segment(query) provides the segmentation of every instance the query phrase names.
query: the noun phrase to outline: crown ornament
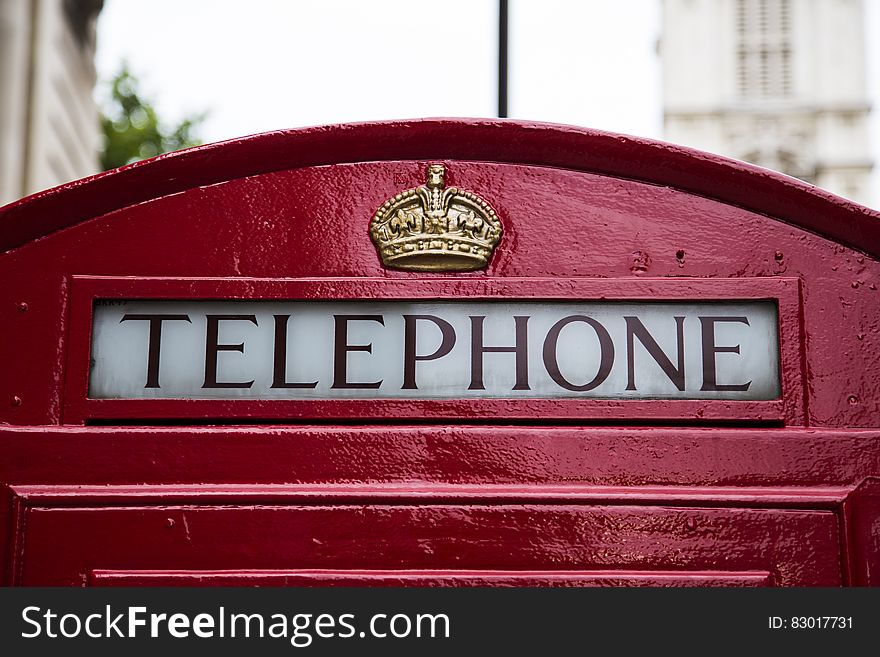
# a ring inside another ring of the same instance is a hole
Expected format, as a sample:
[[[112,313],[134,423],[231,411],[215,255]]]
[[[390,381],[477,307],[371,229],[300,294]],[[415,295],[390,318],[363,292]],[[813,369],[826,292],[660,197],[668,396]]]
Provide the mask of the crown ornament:
[[[453,187],[445,187],[445,167],[441,164],[432,164],[428,166],[425,185],[404,191],[385,201],[375,214],[370,223],[370,234],[384,265],[389,268],[420,271],[469,271],[486,267],[502,233],[501,223],[492,207],[483,199],[474,193]]]

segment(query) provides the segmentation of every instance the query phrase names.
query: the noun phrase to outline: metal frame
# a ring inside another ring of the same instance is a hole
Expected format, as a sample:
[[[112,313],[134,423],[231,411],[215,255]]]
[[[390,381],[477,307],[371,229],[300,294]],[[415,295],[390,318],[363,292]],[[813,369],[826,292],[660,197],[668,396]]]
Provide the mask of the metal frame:
[[[159,278],[74,276],[72,281],[63,418],[64,424],[176,421],[198,423],[235,421],[288,423],[306,421],[410,422],[420,420],[460,422],[502,421],[611,423],[641,421],[679,424],[723,422],[798,425],[806,423],[799,281],[793,278],[715,279],[600,279],[590,278],[540,279],[381,279],[341,278],[325,279]],[[778,304],[781,398],[767,401],[646,399],[642,400],[579,399],[463,399],[459,400],[417,399],[275,400],[90,399],[87,393],[93,305],[96,299],[313,300],[450,299],[675,301],[772,300]]]

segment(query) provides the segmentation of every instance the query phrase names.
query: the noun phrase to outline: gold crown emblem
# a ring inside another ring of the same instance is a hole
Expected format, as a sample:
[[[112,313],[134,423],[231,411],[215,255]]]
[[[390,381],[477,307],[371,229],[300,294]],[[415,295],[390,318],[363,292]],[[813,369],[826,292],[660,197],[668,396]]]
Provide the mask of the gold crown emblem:
[[[384,265],[391,268],[424,271],[468,271],[486,267],[502,232],[501,224],[495,212],[487,202],[475,194],[455,187],[445,187],[445,166],[432,163],[427,169],[426,184],[400,193],[389,199],[378,209],[370,224],[370,234]]]

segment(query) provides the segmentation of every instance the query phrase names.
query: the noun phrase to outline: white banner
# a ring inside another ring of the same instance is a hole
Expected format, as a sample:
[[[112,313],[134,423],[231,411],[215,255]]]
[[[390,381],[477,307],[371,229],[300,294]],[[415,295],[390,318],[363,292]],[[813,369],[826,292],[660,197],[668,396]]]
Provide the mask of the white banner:
[[[393,398],[651,398],[767,400],[780,397],[777,312],[775,302],[692,302],[448,301],[135,301],[99,300],[95,303],[89,397],[93,398],[280,399]]]

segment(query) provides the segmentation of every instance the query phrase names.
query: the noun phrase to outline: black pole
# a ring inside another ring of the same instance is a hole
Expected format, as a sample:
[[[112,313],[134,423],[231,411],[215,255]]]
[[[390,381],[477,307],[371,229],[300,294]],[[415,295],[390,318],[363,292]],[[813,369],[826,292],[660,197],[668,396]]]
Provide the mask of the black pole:
[[[498,68],[498,118],[507,118],[508,114],[508,0],[499,0],[499,45]]]

